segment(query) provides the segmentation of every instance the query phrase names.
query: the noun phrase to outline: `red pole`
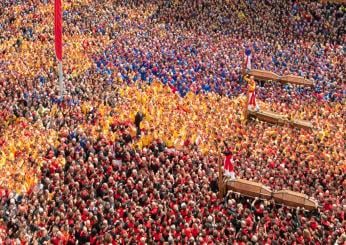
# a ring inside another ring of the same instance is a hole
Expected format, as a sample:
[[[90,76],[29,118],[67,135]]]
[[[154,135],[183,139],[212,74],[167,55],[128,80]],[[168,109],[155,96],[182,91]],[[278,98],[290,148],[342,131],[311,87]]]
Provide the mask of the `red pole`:
[[[54,25],[55,45],[55,50],[56,56],[59,61],[62,61],[62,0],[55,0],[54,5]]]
[[[55,51],[58,62],[58,66],[59,82],[60,97],[62,98],[64,93],[63,74],[62,63],[62,0],[55,0],[54,3],[54,25],[55,45]]]

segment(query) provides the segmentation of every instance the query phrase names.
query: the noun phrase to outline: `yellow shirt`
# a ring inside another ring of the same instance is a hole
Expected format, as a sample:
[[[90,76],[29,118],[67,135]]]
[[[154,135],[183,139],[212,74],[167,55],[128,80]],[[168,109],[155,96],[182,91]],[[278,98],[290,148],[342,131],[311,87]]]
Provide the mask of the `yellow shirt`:
[[[5,154],[1,151],[0,152],[0,167],[3,167],[6,163],[6,158]]]
[[[256,85],[254,81],[252,80],[250,80],[248,86],[249,92],[254,92],[256,87]]]

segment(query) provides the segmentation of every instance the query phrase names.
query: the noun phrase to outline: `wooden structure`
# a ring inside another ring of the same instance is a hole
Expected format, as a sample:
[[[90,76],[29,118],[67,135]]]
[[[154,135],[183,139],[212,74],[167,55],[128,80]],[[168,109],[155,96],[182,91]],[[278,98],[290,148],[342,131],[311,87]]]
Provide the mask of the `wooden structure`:
[[[260,183],[255,182],[242,179],[237,179],[233,180],[226,177],[223,181],[223,186],[220,186],[220,197],[225,196],[226,191],[231,191],[246,196],[254,198],[258,198],[266,200],[273,200],[277,203],[287,206],[296,208],[299,207],[306,209],[310,211],[318,208],[318,202],[310,197],[306,195],[301,193],[288,190],[273,191],[268,187]]]
[[[289,125],[300,128],[308,129],[312,129],[312,124],[308,121],[293,119],[291,119],[287,116],[281,115],[270,111],[256,110],[248,110],[249,96],[249,91],[247,94],[247,102],[245,103],[244,114],[244,119],[252,118],[256,118],[263,121],[275,124],[285,125]],[[267,81],[271,81],[283,83],[286,83],[303,86],[314,86],[313,82],[303,77],[291,75],[280,76],[270,71],[251,69],[247,75],[253,76],[255,80]]]
[[[219,198],[222,198],[226,193],[226,187],[223,182],[223,173],[222,164],[222,160],[219,156],[218,161],[218,169],[219,173],[218,180],[219,196]]]
[[[259,110],[261,111],[252,110],[248,110],[248,115],[249,117],[258,118],[259,120],[274,124],[285,125],[291,125],[295,127],[307,129],[312,129],[313,125],[309,121],[301,120],[297,120],[295,119],[291,120],[286,116],[285,116],[269,111]]]
[[[257,197],[263,199],[270,199],[272,195],[272,194],[271,190],[267,187],[260,183],[250,181],[241,179],[231,180],[227,180],[226,178],[226,183],[225,183],[227,191],[228,190],[232,190],[232,191],[240,193],[246,196],[253,197]]]
[[[256,80],[265,81],[269,80],[274,81],[278,81],[280,77],[275,73],[268,71],[252,69],[252,70],[249,71],[248,75],[253,76]]]
[[[323,4],[330,3],[345,4],[346,4],[346,0],[321,0],[320,2]]]
[[[283,83],[288,83],[297,85],[308,86],[314,86],[314,84],[312,81],[300,76],[290,75],[280,76],[275,73],[269,71],[252,69],[248,74],[248,75],[254,76],[255,80],[266,81],[273,81]]]
[[[304,194],[287,190],[282,190],[273,193],[273,199],[277,202],[281,203],[287,206],[294,207],[302,207],[310,211],[318,208],[318,204],[317,201],[316,201]]]
[[[314,85],[314,83],[310,80],[307,79],[303,77],[291,75],[287,75],[285,76],[281,76],[278,82],[285,83],[295,84],[296,85],[309,86],[313,87]]]

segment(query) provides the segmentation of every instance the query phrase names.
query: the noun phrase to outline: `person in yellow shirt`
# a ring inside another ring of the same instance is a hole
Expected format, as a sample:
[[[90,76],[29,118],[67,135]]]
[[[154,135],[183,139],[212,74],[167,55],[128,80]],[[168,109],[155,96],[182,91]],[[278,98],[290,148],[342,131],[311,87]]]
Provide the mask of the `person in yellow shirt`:
[[[4,152],[0,151],[0,167],[1,169],[4,165],[5,167],[6,161],[6,156]]]

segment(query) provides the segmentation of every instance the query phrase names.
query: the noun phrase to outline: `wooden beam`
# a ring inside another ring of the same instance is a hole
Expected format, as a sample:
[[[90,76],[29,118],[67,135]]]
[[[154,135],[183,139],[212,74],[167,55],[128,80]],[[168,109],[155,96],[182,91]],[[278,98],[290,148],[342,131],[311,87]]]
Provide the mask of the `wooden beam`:
[[[318,202],[314,198],[310,197],[305,194],[288,190],[273,191],[268,187],[260,183],[243,179],[239,179],[233,180],[226,178],[224,182],[225,182],[225,187],[227,191],[231,191],[249,197],[256,198],[256,197],[261,199],[270,200],[274,199],[278,203],[291,207],[302,207],[310,211],[318,208],[319,206]]]
[[[263,185],[263,184],[243,179],[236,179],[234,180],[230,179],[226,179],[225,183],[227,191],[230,190],[234,192],[240,193],[243,195],[251,197],[257,197],[263,199],[271,199],[272,195],[272,192],[269,187]]]
[[[302,207],[310,211],[318,208],[318,202],[314,199],[310,197],[305,194],[288,190],[280,190],[282,191],[273,192],[273,199],[277,202],[281,203],[287,206],[294,207]]]
[[[252,110],[248,110],[249,116],[250,117],[259,119],[259,120],[274,124],[284,125],[287,124],[291,125],[295,127],[307,129],[312,129],[313,125],[308,121],[295,119],[291,120],[286,116],[281,115],[270,111],[264,111],[262,110],[258,111]]]
[[[249,75],[250,75],[254,76],[256,80],[266,81],[268,80],[277,81],[281,78],[275,73],[270,71],[260,70],[252,69],[251,71],[250,69]]]
[[[278,82],[287,83],[298,85],[310,86],[314,86],[314,83],[312,81],[300,76],[288,75],[284,76],[281,76]]]
[[[219,174],[218,179],[219,197],[220,198],[222,198],[225,194],[226,189],[225,186],[223,179],[223,173],[222,164],[222,160],[219,156],[218,159],[218,170]]]
[[[314,83],[310,80],[300,76],[290,75],[279,76],[277,74],[270,71],[253,69],[249,72],[249,75],[253,75],[256,80],[267,81],[269,81],[268,80],[282,83],[286,83],[298,85],[307,86],[314,86]]]
[[[321,0],[321,3],[324,4],[331,3],[342,4],[346,4],[346,0]]]

